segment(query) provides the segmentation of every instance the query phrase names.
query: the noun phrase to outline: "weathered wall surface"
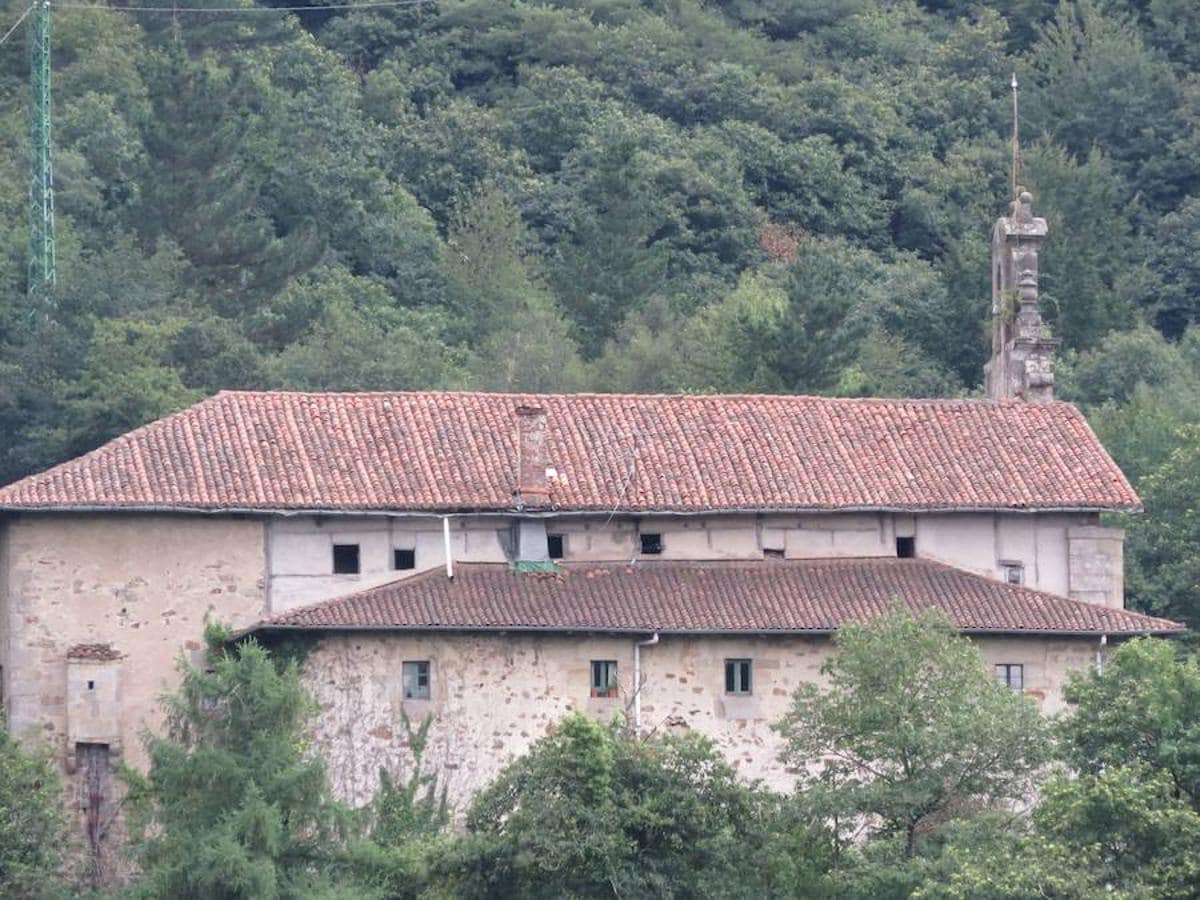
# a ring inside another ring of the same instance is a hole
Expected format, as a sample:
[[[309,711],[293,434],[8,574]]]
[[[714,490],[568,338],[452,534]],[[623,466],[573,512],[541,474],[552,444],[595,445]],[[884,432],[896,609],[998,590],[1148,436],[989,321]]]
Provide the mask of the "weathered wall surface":
[[[322,639],[306,658],[304,679],[323,709],[315,727],[314,742],[327,759],[335,793],[353,803],[365,803],[377,788],[379,767],[402,776],[411,764],[401,717],[404,712],[415,722],[434,717],[425,763],[441,777],[458,809],[510,759],[521,753],[571,708],[605,717],[620,712],[632,717],[633,639],[589,636],[409,634],[336,635]],[[786,711],[791,693],[802,682],[820,678],[819,669],[833,646],[826,638],[704,638],[664,636],[658,645],[642,649],[642,720],[644,730],[694,728],[712,737],[742,774],[784,789],[793,783],[778,761],[779,741],[769,726]],[[1028,638],[983,638],[978,641],[985,663],[1022,663],[1025,667],[1026,690],[1048,714],[1061,708],[1061,687],[1067,671],[1091,664],[1096,646],[1087,641]],[[427,700],[404,700],[401,691],[401,667],[404,660],[432,662],[431,697]],[[590,698],[590,660],[617,660],[621,695],[613,700]],[[724,659],[753,659],[753,693],[748,697],[724,692]]]
[[[1124,531],[1120,529],[1094,526],[1084,526],[1068,529],[1070,596],[1083,601],[1118,608],[1124,607],[1123,578],[1123,553]]]
[[[662,559],[687,560],[756,559],[773,552],[794,559],[896,556],[898,537],[913,537],[917,554],[989,577],[1004,579],[1006,564],[1020,564],[1025,585],[1061,595],[1120,607],[1123,602],[1121,531],[1096,527],[1094,514],[1034,514],[981,512],[920,514],[846,513],[746,516],[546,517],[546,531],[562,535],[566,561],[623,561],[640,557],[639,533],[656,532],[662,536]],[[446,564],[442,523],[438,517],[314,517],[278,518],[269,525],[270,606],[274,613],[367,588]],[[512,518],[484,516],[451,518],[452,558],[466,562],[503,562],[512,551]],[[332,574],[332,548],[339,543],[359,544],[361,564],[360,574]],[[392,557],[393,549],[415,550],[416,570],[395,571]]]
[[[114,730],[125,761],[141,766],[144,760],[137,736],[141,727],[161,722],[157,699],[173,682],[177,654],[200,650],[205,616],[239,626],[250,624],[264,615],[264,535],[262,522],[246,518],[131,515],[22,515],[3,523],[5,567],[0,578],[0,610],[8,628],[3,661],[10,728],[17,734],[34,733],[47,740],[63,760],[68,756],[68,708],[74,708],[76,724],[89,722],[79,740],[96,740]],[[67,649],[80,643],[109,643],[124,656],[115,667],[100,666],[93,678],[82,674],[87,665],[75,666],[74,688],[82,690],[93,680],[97,698],[69,697]]]

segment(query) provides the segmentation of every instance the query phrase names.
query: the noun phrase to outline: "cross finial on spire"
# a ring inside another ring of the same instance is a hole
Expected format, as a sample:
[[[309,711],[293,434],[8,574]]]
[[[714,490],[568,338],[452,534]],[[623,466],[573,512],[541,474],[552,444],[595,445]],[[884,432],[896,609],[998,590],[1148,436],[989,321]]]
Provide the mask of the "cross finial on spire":
[[[1018,183],[1020,163],[1019,132],[1018,83],[1016,73],[1013,71],[1011,83],[1013,102],[1012,147],[1011,180],[1011,194],[1016,199],[1018,192]]]

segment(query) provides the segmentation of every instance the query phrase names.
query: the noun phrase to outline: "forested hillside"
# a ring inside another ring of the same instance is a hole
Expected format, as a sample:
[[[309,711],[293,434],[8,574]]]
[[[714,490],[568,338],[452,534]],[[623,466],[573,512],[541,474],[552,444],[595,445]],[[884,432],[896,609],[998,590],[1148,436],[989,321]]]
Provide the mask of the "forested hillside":
[[[1131,525],[1131,594],[1147,609],[1188,618],[1200,602],[1200,525],[1192,510],[1200,473],[1200,281],[1200,6],[1192,0],[1005,0],[998,2],[871,0],[415,0],[354,10],[192,11],[228,0],[190,0],[180,12],[53,7],[59,279],[50,304],[26,299],[27,51],[20,31],[0,48],[0,160],[0,482],[46,466],[221,388],[390,389],[436,387],[548,390],[755,391],[934,396],[976,393],[988,344],[990,226],[1009,198],[1010,71],[1022,82],[1023,177],[1052,228],[1042,262],[1044,306],[1067,350],[1059,366],[1059,395],[1078,401],[1146,498],[1150,514]],[[27,3],[6,4],[6,28]]]

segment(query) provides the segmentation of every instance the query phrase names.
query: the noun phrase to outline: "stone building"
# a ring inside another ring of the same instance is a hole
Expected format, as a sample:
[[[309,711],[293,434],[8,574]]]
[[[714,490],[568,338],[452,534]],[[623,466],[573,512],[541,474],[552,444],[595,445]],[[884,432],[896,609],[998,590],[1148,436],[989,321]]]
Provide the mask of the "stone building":
[[[1176,634],[1182,626],[1123,609],[1122,531],[1100,525],[1102,512],[1137,510],[1139,499],[1076,409],[1053,400],[1052,346],[1036,308],[1037,242],[1044,233],[1023,195],[996,228],[996,346],[988,372],[989,400],[872,400],[771,396],[520,395],[440,392],[332,394],[228,391],[121,437],[89,454],[0,489],[0,686],[11,729],[47,738],[78,785],[82,823],[99,833],[112,810],[109,769],[117,757],[144,764],[137,734],[160,723],[156,698],[173,683],[177,655],[198,652],[204,619],[218,619],[266,641],[299,631],[313,640],[303,675],[322,708],[315,735],[341,797],[362,802],[374,791],[379,766],[401,769],[408,760],[400,713],[434,718],[430,757],[460,802],[570,709],[624,714],[638,730],[696,729],[711,735],[743,772],[784,784],[771,729],[797,683],[818,677],[836,627],[897,603],[942,609],[974,641],[998,679],[1056,711],[1064,676],[1133,634]]]

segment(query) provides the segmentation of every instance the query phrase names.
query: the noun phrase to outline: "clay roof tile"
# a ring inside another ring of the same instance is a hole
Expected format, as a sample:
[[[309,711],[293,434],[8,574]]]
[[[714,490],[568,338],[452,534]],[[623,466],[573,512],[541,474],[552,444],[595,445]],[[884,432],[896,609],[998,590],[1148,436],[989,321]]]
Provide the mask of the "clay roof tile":
[[[260,623],[256,628],[438,630],[502,630],[693,633],[828,633],[849,622],[870,618],[899,600],[912,609],[940,608],[963,632],[1101,635],[1168,634],[1184,630],[1180,623],[1086,602],[994,580],[925,559],[864,558],[792,561],[783,560],[700,562],[577,563],[561,566],[557,578],[535,577],[511,571],[505,564],[458,564],[453,581],[437,570],[336,599],[296,609]]]
[[[505,510],[513,508],[517,458],[515,408],[536,405],[547,409],[545,458],[556,474],[550,479],[551,507],[563,510],[678,511],[884,509],[1137,509],[1139,498],[1076,409],[1065,403],[1036,404],[966,400],[879,400],[757,395],[704,396],[572,394],[541,395],[453,392],[353,393],[223,392],[180,412],[132,431],[77,459],[0,488],[0,509],[361,510]]]

